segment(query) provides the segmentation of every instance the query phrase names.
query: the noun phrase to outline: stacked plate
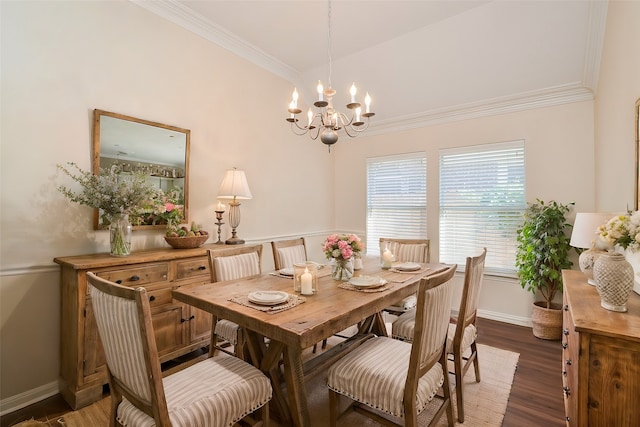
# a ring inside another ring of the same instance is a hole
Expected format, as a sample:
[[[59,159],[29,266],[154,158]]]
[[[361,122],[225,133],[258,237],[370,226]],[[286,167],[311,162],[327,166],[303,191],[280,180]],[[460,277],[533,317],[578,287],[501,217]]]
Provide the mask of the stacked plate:
[[[284,268],[279,270],[278,272],[280,275],[287,276],[293,276],[294,274],[294,269],[289,267],[290,268]]]
[[[406,263],[399,264],[394,267],[396,270],[401,271],[416,271],[420,269],[421,265],[416,263],[408,262],[404,262]]]
[[[385,285],[387,281],[378,276],[357,276],[350,279],[348,283],[357,288],[364,288],[362,289],[370,288],[374,288],[379,287]]]
[[[279,291],[255,291],[248,294],[248,300],[253,303],[261,305],[269,306],[281,304],[287,302],[289,298],[289,294],[287,292]]]

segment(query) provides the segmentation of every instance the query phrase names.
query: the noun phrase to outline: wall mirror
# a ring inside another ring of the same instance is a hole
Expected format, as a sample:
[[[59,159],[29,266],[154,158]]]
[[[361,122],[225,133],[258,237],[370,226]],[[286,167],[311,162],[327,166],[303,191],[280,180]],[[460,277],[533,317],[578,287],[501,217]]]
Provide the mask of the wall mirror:
[[[634,116],[635,120],[636,158],[636,167],[635,196],[635,200],[636,210],[640,210],[640,97],[635,104]]]
[[[96,109],[94,113],[93,146],[93,174],[99,174],[101,168],[108,168],[115,164],[119,166],[123,174],[141,172],[147,176],[147,180],[160,189],[161,200],[155,200],[147,206],[140,207],[136,212],[130,215],[130,221],[134,229],[166,228],[166,220],[161,213],[166,202],[174,204],[183,212],[183,223],[188,223],[188,187],[189,165],[190,130],[115,113]],[[97,209],[94,215],[94,229],[103,229],[109,225]]]

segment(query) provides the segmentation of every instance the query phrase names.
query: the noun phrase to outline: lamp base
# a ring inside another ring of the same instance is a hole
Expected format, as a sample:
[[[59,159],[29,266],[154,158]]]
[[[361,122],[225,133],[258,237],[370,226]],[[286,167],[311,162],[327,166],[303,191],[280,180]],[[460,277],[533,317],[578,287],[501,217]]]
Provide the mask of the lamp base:
[[[237,237],[233,237],[226,240],[225,244],[230,245],[244,244],[245,242],[244,240]]]

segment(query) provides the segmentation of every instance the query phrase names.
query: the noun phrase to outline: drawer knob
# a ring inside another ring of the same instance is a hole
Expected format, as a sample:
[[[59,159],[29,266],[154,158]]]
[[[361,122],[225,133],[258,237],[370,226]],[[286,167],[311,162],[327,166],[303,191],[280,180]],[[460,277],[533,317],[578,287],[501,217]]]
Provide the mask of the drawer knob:
[[[567,372],[568,371],[564,370],[563,369],[562,374],[565,378],[567,376]]]
[[[206,270],[206,266],[202,266],[202,265],[198,267],[198,270]]]
[[[150,302],[155,301],[156,297],[152,295],[152,296],[149,297],[149,300]]]
[[[572,419],[568,416],[566,416],[566,422],[570,422],[571,420]]]
[[[570,335],[569,334],[569,330],[567,329],[563,329],[563,334],[566,336]]]
[[[565,363],[567,364],[565,365],[571,365],[572,363],[571,359],[567,359]]]
[[[120,279],[119,279],[115,281],[115,283],[120,284],[122,284],[122,280]]]
[[[130,281],[139,281],[140,279],[140,277],[136,275],[133,275],[130,279]]]
[[[563,386],[563,391],[565,395],[565,396],[569,396],[570,394],[570,388],[565,386],[564,388]]]
[[[562,344],[562,348],[565,349],[569,348],[568,347],[568,342],[567,344],[566,342]]]
[[[569,308],[568,305],[565,304],[563,307],[564,312],[565,311],[568,311]]]
[[[181,323],[183,323],[187,321],[193,320],[195,317],[195,315],[191,315],[188,319],[184,319],[184,318],[181,319]]]

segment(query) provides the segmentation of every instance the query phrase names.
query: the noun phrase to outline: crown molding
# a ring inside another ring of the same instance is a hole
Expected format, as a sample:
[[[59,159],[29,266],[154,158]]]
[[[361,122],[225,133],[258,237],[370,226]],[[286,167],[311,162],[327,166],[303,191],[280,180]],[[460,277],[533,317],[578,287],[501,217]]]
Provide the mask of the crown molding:
[[[591,90],[582,86],[580,82],[559,86],[471,103],[404,116],[381,121],[370,125],[367,134],[372,135],[394,132],[458,121],[466,120],[533,109],[549,107],[562,104],[592,100],[594,95]]]
[[[129,0],[133,3],[151,12],[176,24],[263,68],[289,81],[294,81],[299,77],[299,72],[286,64],[223,28],[210,21],[174,0]]]
[[[585,60],[583,74],[583,85],[591,90],[595,94],[597,90],[601,57],[604,41],[608,7],[608,0],[603,1],[591,1],[590,3],[587,32],[587,40],[585,50]]]

